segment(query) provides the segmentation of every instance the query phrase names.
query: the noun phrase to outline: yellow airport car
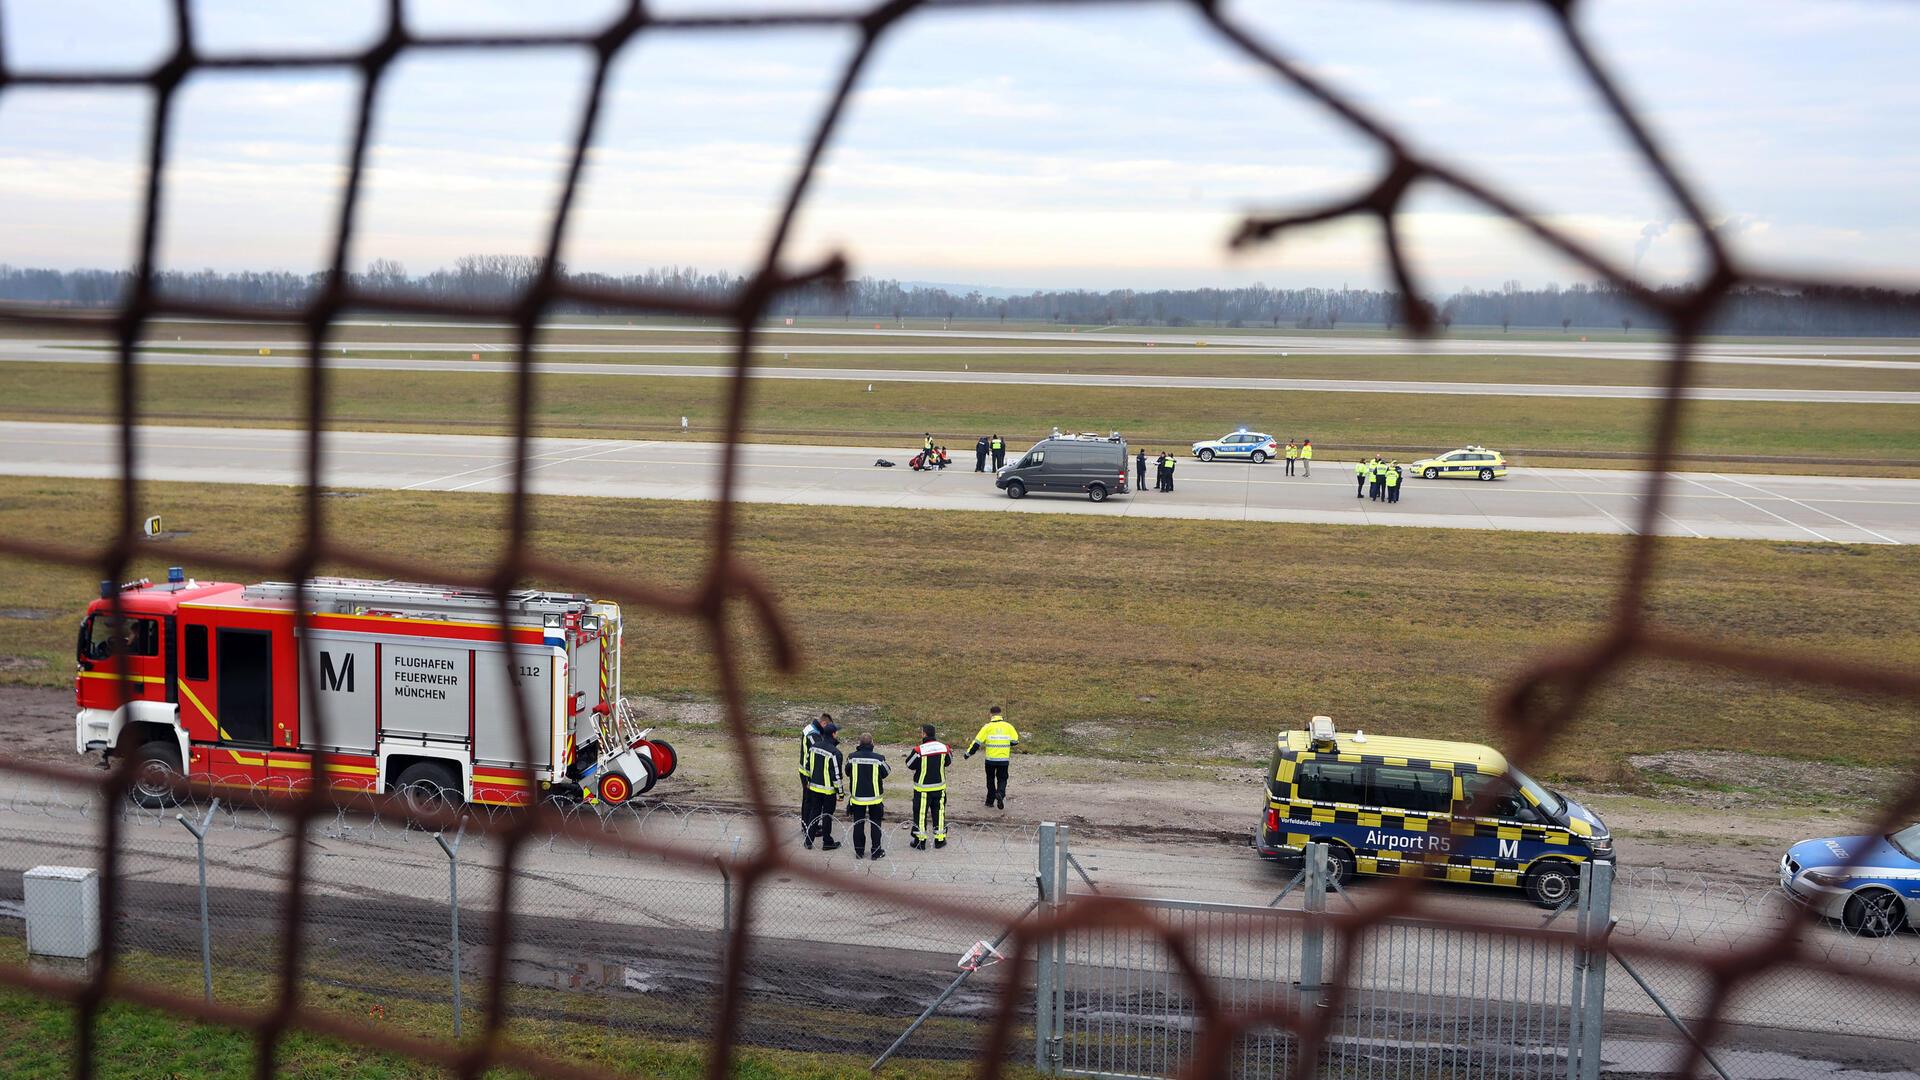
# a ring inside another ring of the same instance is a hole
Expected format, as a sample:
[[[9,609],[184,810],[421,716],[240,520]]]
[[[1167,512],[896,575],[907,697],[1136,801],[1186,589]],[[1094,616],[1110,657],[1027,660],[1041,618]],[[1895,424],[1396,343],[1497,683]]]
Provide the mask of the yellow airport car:
[[[1507,463],[1502,453],[1477,446],[1469,446],[1431,458],[1418,460],[1405,467],[1406,475],[1427,479],[1450,478],[1473,478],[1484,481],[1490,481],[1507,475]]]
[[[1540,906],[1558,909],[1577,893],[1581,862],[1614,859],[1613,837],[1598,815],[1514,768],[1499,751],[1479,744],[1338,732],[1330,718],[1316,715],[1306,729],[1281,732],[1267,770],[1265,813],[1253,830],[1252,845],[1263,859],[1296,866],[1310,842],[1328,844],[1330,871],[1342,885],[1356,874],[1412,875],[1447,881],[1519,887]]]

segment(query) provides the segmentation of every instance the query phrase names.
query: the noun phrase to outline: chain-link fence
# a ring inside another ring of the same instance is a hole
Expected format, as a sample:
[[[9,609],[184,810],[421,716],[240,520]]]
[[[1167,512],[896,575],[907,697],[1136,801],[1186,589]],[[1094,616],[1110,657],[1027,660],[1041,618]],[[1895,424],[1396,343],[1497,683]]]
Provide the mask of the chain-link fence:
[[[1788,926],[1797,908],[1779,891],[1652,867],[1607,868],[1602,915],[1589,902],[1542,914],[1510,898],[1458,891],[1485,927],[1418,916],[1355,924],[1354,915],[1389,883],[1255,873],[1238,893],[1188,855],[1142,850],[1044,825],[957,829],[945,850],[864,861],[844,850],[806,854],[828,879],[775,882],[756,899],[741,1043],[842,1055],[971,1060],[988,1051],[994,993],[1018,987],[1021,1031],[1037,1020],[1023,996],[1035,987],[1040,1068],[1099,1076],[1172,1076],[1202,1048],[1205,994],[1237,1014],[1331,1009],[1313,1068],[1329,1076],[1671,1075],[1692,1049],[1709,994],[1700,962]],[[735,879],[758,832],[746,810],[632,803],[593,816],[604,835],[662,833],[709,856],[686,867],[599,843],[580,831],[533,840],[513,872],[513,937],[492,935],[491,905],[500,892],[499,844],[481,829],[434,833],[387,818],[340,816],[311,837],[310,903],[302,927],[309,1004],[357,1023],[461,1033],[486,995],[496,952],[504,953],[507,1030],[519,1038],[707,1040],[737,910]],[[255,1000],[276,970],[292,833],[284,816],[246,794],[165,812],[47,787],[0,796],[0,913],[19,917],[21,874],[41,865],[103,866],[93,826],[110,814],[126,828],[128,888],[116,924],[130,974],[236,1005]],[[1752,979],[1728,1004],[1719,1034],[1703,1041],[1709,1067],[1729,1076],[1824,1077],[1837,1062],[1898,1077],[1920,1066],[1907,996],[1850,977],[1856,970],[1906,978],[1920,962],[1920,934],[1862,937],[1835,923],[1798,928],[1796,946],[1837,968]],[[1038,905],[1044,919],[1069,906],[1139,902],[1155,917],[1064,932],[1034,964],[960,977],[953,958],[976,940],[998,943]],[[1302,1039],[1281,1024],[1250,1022],[1220,1066],[1232,1076],[1276,1076],[1300,1066]],[[875,898],[857,886],[876,878],[971,904],[969,919],[924,922],[916,904]],[[1595,1031],[1592,1071],[1579,1071],[1583,1027]],[[1685,955],[1625,953],[1636,944],[1685,945]],[[1582,925],[1604,926],[1605,953],[1583,945]],[[1025,1061],[1024,1037],[1003,1052]],[[907,853],[899,826],[888,846]],[[799,844],[798,819],[781,845]]]
[[[97,549],[0,536],[0,552],[125,580],[139,534],[136,343],[156,316],[216,317],[293,324],[307,333],[302,504],[291,555],[274,558],[175,545],[181,562],[302,584],[320,566],[505,592],[523,581],[579,590],[685,620],[705,634],[760,840],[733,865],[734,918],[722,928],[709,1005],[686,1023],[707,1045],[709,1075],[728,1075],[736,1047],[764,1022],[805,1027],[813,1008],[845,1008],[863,982],[831,975],[833,919],[793,901],[801,889],[962,926],[983,917],[980,903],[891,878],[839,874],[777,841],[786,828],[750,746],[742,639],[756,633],[781,671],[799,663],[795,638],[774,597],[738,555],[734,498],[756,327],[781,291],[844,279],[842,259],[796,269],[786,262],[791,228],[878,44],[922,10],[978,7],[963,0],[891,0],[863,10],[737,10],[719,14],[655,15],[637,1],[599,28],[542,33],[427,34],[409,26],[405,4],[390,3],[383,32],[367,47],[334,53],[208,53],[198,35],[196,4],[173,0],[174,49],[150,70],[26,70],[0,59],[0,100],[22,88],[119,87],[145,91],[153,105],[133,283],[112,325],[120,341],[113,385],[120,495],[114,528]],[[140,847],[149,832],[113,812],[98,816],[93,836],[103,917],[99,962],[91,972],[54,972],[17,962],[0,965],[0,982],[76,1007],[75,1075],[93,1075],[102,1008],[118,998],[245,1030],[258,1041],[260,1074],[270,1074],[287,1033],[299,1029],[406,1056],[473,1078],[502,1063],[550,1076],[603,1076],[569,1059],[564,1041],[519,1039],[517,957],[553,968],[553,957],[518,945],[539,938],[540,903],[576,895],[566,887],[538,888],[540,840],[557,834],[694,875],[711,856],[646,835],[613,834],[545,807],[507,818],[471,820],[463,843],[492,840],[490,865],[472,882],[473,1014],[464,1041],[412,1039],[336,1005],[335,987],[392,960],[332,945],[327,919],[358,928],[349,899],[361,890],[441,882],[430,852],[382,881],[336,881],[325,847],[344,802],[372,812],[379,799],[341,794],[323,781],[281,799],[284,833],[267,843],[281,864],[247,851],[235,872],[259,885],[258,950],[272,959],[245,1000],[205,1003],[186,980],[147,973],[133,918],[146,889],[193,886],[145,876],[159,852]],[[1850,663],[1668,631],[1650,619],[1645,602],[1695,366],[1692,347],[1732,292],[1750,284],[1813,288],[1830,283],[1744,264],[1728,251],[1701,196],[1682,178],[1581,33],[1573,0],[1540,0],[1535,6],[1557,31],[1571,63],[1702,245],[1704,271],[1697,287],[1664,291],[1461,167],[1429,153],[1217,2],[1189,0],[1192,13],[1226,49],[1269,72],[1379,151],[1381,171],[1363,190],[1299,214],[1247,219],[1235,243],[1246,245],[1328,221],[1356,217],[1377,222],[1408,330],[1425,333],[1434,321],[1402,242],[1400,215],[1410,196],[1446,192],[1504,219],[1582,272],[1607,281],[1672,327],[1674,357],[1647,441],[1648,475],[1610,624],[1587,645],[1533,662],[1494,702],[1511,760],[1526,768],[1569,730],[1607,678],[1646,657],[1726,670],[1791,687],[1824,687],[1920,702],[1920,674],[1875,663]],[[846,28],[856,38],[777,209],[769,239],[737,295],[723,303],[671,291],[597,288],[566,277],[561,258],[587,153],[596,138],[611,65],[643,39],[690,32],[739,35],[797,26]],[[544,315],[568,300],[621,311],[716,317],[737,330],[736,372],[725,393],[724,442],[706,574],[688,591],[544,558],[530,544],[529,451],[536,413],[532,341]],[[482,310],[366,288],[346,272],[366,180],[371,120],[400,59],[473,48],[520,55],[566,47],[592,58],[539,270],[520,297]],[[507,319],[518,336],[512,396],[512,471],[499,560],[488,574],[460,575],[335,536],[322,499],[322,466],[333,404],[321,355],[346,311]],[[307,308],[296,312],[162,296],[154,273],[181,90],[195,73],[294,70],[345,72],[360,85],[324,282]],[[1697,1037],[1712,1047],[1753,989],[1773,980],[1842,979],[1914,1006],[1920,992],[1910,972],[1843,967],[1840,957],[1808,954],[1795,937],[1814,917],[1795,909],[1772,929],[1716,950],[1623,935],[1611,947],[1616,956],[1690,971]],[[1284,1001],[1243,1006],[1208,989],[1215,973],[1188,958],[1189,939],[1148,907],[1082,900],[1020,924],[1009,940],[1015,970],[1069,935],[1129,924],[1167,948],[1189,982],[1196,1051],[1217,1034],[1262,1024],[1285,1028],[1305,1046],[1323,1049],[1334,1031],[1315,1010]],[[1414,916],[1467,933],[1489,931],[1486,912],[1454,906],[1410,877],[1370,891],[1359,910],[1339,916],[1354,935]],[[134,782],[128,768],[101,775],[5,757],[0,770],[61,785],[98,787],[111,804]],[[795,963],[794,1005],[759,1006],[756,974],[786,940],[812,944]],[[980,1071],[999,1076],[1018,1032],[1020,995],[1001,983]],[[1920,782],[1886,805],[1874,826],[1882,833],[1920,810]],[[4,311],[12,324],[65,328],[86,315],[64,311]],[[794,940],[764,935],[788,911],[811,920]],[[1690,1074],[1703,1060],[1691,1046],[1662,1068]],[[1324,1055],[1302,1052],[1284,1065],[1297,1076]],[[1185,1068],[1212,1073],[1219,1060],[1202,1054]],[[296,629],[305,634],[308,605],[296,594]],[[694,892],[673,884],[661,910]],[[326,743],[323,711],[307,707]],[[507,640],[505,601],[494,619]]]
[[[308,907],[301,925],[308,1001],[348,1021],[459,1034],[474,1023],[502,952],[509,1029],[515,1036],[706,1041],[711,1035],[730,937],[745,897],[735,884],[764,836],[749,810],[629,804],[580,822],[611,837],[654,835],[708,854],[704,864],[678,865],[602,842],[583,829],[531,839],[512,871],[502,870],[498,838],[463,823],[438,834],[390,818],[341,816],[309,835]],[[752,900],[750,982],[739,1031],[742,1044],[873,1058],[886,1049],[953,976],[956,956],[975,941],[995,938],[1033,904],[1034,828],[958,827],[939,853],[911,853],[897,824],[884,861],[855,860],[849,848],[809,856],[824,878],[773,881]],[[127,846],[119,865],[128,882],[115,927],[129,973],[165,986],[202,988],[208,1000],[235,1006],[258,1000],[278,968],[293,828],[254,792],[164,811],[102,801],[91,792],[13,790],[0,800],[0,901],[18,918],[23,873],[47,864],[99,869],[105,865],[94,826],[103,815],[120,821]],[[917,1029],[903,1056],[970,1060],[985,1052],[987,1001],[1002,973],[982,977]],[[966,899],[971,917],[928,924],[913,905],[870,895],[858,886],[866,880],[888,881],[908,891]],[[504,873],[512,873],[513,934],[499,939],[492,916]],[[798,846],[798,819],[776,845]]]

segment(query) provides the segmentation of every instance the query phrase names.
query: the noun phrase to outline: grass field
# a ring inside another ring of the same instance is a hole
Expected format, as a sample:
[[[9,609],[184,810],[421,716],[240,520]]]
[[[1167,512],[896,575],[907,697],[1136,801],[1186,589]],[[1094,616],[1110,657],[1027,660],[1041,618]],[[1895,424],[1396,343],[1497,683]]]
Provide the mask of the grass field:
[[[1671,375],[1669,364],[1643,361],[1497,356],[1392,356],[1307,354],[1246,356],[1185,353],[1118,355],[1075,349],[1044,349],[1016,356],[956,354],[782,353],[779,344],[758,348],[755,362],[766,367],[1015,372],[1324,379],[1525,384],[1659,386]],[[1903,369],[1803,367],[1776,365],[1706,364],[1696,369],[1694,385],[1713,387],[1920,391],[1920,362]],[[729,363],[729,356],[716,353],[651,353],[574,351],[538,353],[541,362],[713,365]],[[468,360],[469,351],[345,348],[327,354],[380,359]],[[255,355],[255,349],[155,347],[141,350],[153,354]],[[482,352],[481,360],[512,362],[514,353]]]
[[[109,1006],[99,1022],[93,1075],[101,1080],[242,1080],[257,1075],[256,1043],[251,1034],[193,1022],[156,1010],[130,1005]],[[649,1038],[630,1031],[547,1018],[537,1006],[508,1024],[509,1039],[615,1076],[699,1080],[707,1076],[704,1042]],[[77,1030],[72,1007],[12,989],[0,989],[0,1038],[9,1049],[0,1058],[0,1080],[39,1080],[72,1074]],[[319,1036],[294,1032],[281,1043],[275,1076],[296,1080],[440,1080],[450,1074],[434,1067]],[[419,1038],[445,1039],[450,1028],[450,1007],[429,1002],[444,992],[444,983],[433,982],[425,1002],[321,979],[303,986],[307,1008],[329,1011]],[[866,1072],[868,1059],[748,1048],[737,1051],[733,1075],[741,1080],[828,1080]],[[129,950],[121,953],[121,977],[193,996],[200,986],[199,962]],[[275,984],[269,974],[216,965],[215,978],[223,1002],[260,1009],[275,996]],[[912,1080],[955,1080],[972,1074],[972,1064],[898,1059],[877,1075]],[[20,938],[0,938],[0,962],[22,964],[26,959]],[[484,1074],[487,1080],[534,1080],[521,1070],[495,1069]],[[470,1032],[480,1025],[478,1011],[470,1010]],[[1026,1070],[1012,1068],[1009,1076],[1028,1076]]]
[[[994,700],[1010,706],[1032,749],[1152,762],[1165,756],[1226,762],[1316,712],[1373,732],[1492,740],[1485,704],[1500,683],[1541,651],[1587,639],[1607,616],[1624,545],[1592,536],[1105,519],[751,505],[740,508],[742,554],[773,583],[798,629],[806,670],[786,682],[753,667],[760,731],[784,733],[774,711],[792,702],[861,714],[883,740],[897,741],[921,721],[964,726]],[[1903,662],[1920,644],[1911,598],[1920,588],[1920,553],[1913,548],[1690,540],[1667,542],[1651,609],[1665,625],[1687,633],[1824,655]],[[1566,781],[1628,779],[1628,755],[1670,749],[1722,749],[1882,764],[1908,760],[1920,725],[1912,709],[1651,663],[1633,669],[1596,700],[1579,730],[1559,742],[1547,771]],[[649,582],[690,586],[707,559],[707,505],[551,497],[537,501],[538,544],[547,554]],[[491,496],[392,492],[326,500],[330,529],[371,550],[477,572],[495,551],[501,501]],[[58,687],[70,679],[73,626],[99,575],[0,561],[8,610],[0,615],[0,681]],[[140,513],[160,513],[195,544],[263,554],[284,547],[296,528],[294,495],[278,489],[155,484],[145,486]],[[0,534],[71,543],[98,535],[112,492],[103,482],[0,478]],[[712,694],[707,646],[692,626],[629,614],[626,692],[700,696]],[[174,555],[161,542],[137,570],[157,578]]]
[[[929,430],[952,444],[969,445],[978,435],[998,430],[1016,442],[1054,427],[1124,431],[1137,445],[1182,444],[1245,424],[1286,437],[1310,437],[1318,446],[1441,450],[1475,442],[1509,451],[1634,454],[1644,449],[1654,403],[1627,399],[1574,399],[943,384],[864,384],[835,381],[765,380],[753,385],[750,437],[779,441],[900,441]],[[1815,463],[1801,471],[1827,471],[1824,460],[1839,459],[1910,467],[1920,459],[1920,428],[1906,405],[1704,402],[1692,404],[1683,450],[1702,455],[1796,457]],[[508,421],[512,387],[506,373],[339,372],[330,378],[331,420],[337,427],[370,430],[503,432]],[[542,379],[536,397],[541,433],[556,436],[679,432],[679,417],[691,417],[690,437],[707,438],[720,425],[722,380],[665,377],[568,375]],[[145,422],[283,427],[304,417],[298,372],[190,367],[143,372],[140,402]],[[17,363],[0,365],[0,419],[103,421],[111,418],[110,368]]]

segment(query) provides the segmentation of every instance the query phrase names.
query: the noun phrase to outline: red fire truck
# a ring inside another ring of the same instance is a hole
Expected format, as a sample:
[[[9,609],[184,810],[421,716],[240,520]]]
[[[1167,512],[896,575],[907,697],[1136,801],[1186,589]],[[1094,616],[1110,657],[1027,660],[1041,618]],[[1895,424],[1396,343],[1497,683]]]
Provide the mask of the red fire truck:
[[[581,596],[524,591],[507,596],[511,647],[500,642],[496,600],[491,593],[420,584],[324,578],[308,581],[306,634],[296,637],[293,584],[240,584],[191,580],[173,567],[165,584],[104,582],[77,635],[76,751],[137,755],[143,764],[132,796],[146,806],[170,803],[169,772],[215,786],[295,790],[307,787],[319,759],[337,788],[403,794],[411,803],[438,799],[517,807],[551,795],[617,806],[675,772],[673,746],[640,728],[619,700],[621,617],[618,605]],[[530,750],[522,749],[513,697],[518,692],[531,723]],[[306,715],[309,690],[322,716]]]

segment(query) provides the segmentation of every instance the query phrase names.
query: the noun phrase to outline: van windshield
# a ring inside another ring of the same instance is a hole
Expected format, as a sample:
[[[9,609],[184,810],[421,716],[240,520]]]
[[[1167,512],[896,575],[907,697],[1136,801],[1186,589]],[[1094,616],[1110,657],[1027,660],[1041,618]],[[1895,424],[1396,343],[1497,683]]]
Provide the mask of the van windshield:
[[[1566,808],[1564,799],[1516,768],[1509,768],[1509,774],[1514,782],[1532,796],[1542,809],[1551,816],[1558,817],[1564,813]]]

